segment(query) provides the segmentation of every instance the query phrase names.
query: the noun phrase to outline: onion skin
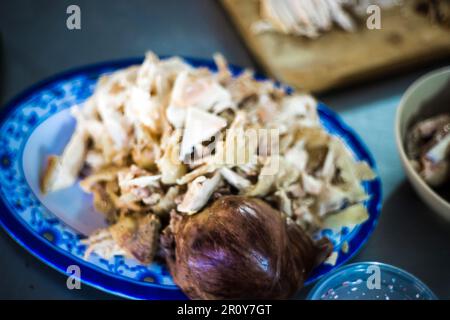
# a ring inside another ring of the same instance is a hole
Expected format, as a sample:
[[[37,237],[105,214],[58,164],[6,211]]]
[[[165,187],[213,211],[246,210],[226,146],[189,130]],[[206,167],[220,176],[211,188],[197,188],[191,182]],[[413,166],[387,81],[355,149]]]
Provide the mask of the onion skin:
[[[175,282],[190,299],[286,299],[293,296],[302,286],[309,272],[327,257],[331,251],[332,245],[328,240],[323,239],[316,243],[297,225],[288,221],[282,213],[274,209],[262,200],[240,196],[225,196],[215,201],[212,205],[195,215],[189,216],[181,216],[176,213],[172,214],[171,224],[164,230],[161,241],[167,264]]]

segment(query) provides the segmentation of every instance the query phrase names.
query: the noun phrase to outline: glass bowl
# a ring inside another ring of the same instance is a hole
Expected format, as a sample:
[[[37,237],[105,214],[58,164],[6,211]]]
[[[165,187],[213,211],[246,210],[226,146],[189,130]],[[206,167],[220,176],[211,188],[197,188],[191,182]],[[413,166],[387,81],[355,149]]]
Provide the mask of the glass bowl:
[[[399,268],[387,264],[375,262],[364,262],[360,263],[355,263],[344,266],[319,281],[309,294],[307,300],[436,300],[437,298],[431,290],[426,285],[413,275]]]

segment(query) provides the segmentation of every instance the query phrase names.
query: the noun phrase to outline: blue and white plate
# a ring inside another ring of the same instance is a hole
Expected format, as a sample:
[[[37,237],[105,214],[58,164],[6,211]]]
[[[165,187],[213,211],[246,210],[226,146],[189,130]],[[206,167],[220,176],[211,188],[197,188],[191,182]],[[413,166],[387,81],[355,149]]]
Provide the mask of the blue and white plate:
[[[39,175],[48,154],[61,153],[74,128],[75,120],[69,115],[69,108],[84,101],[92,94],[99,76],[133,64],[140,64],[143,59],[130,59],[99,64],[82,68],[59,75],[34,86],[23,93],[7,105],[2,111],[0,129],[0,223],[13,238],[34,255],[60,272],[66,273],[69,266],[75,265],[79,266],[81,280],[90,285],[111,293],[126,297],[142,299],[181,299],[185,297],[172,280],[168,271],[163,265],[153,264],[148,266],[140,264],[133,260],[117,257],[107,260],[94,256],[88,261],[83,259],[85,247],[80,240],[97,228],[105,225],[101,215],[93,209],[91,196],[82,192],[77,185],[67,189],[44,196],[39,192]],[[307,283],[312,282],[344,263],[356,253],[367,240],[376,225],[381,207],[381,181],[377,179],[363,184],[370,197],[365,204],[371,217],[366,222],[351,229],[345,227],[338,233],[327,230],[320,232],[330,238],[338,251],[344,242],[349,243],[349,249],[346,253],[340,252],[335,266],[323,264],[314,270]],[[369,151],[357,135],[332,111],[324,105],[319,104],[319,113],[322,122],[329,132],[340,137],[352,151],[357,159],[367,161],[375,170],[375,163]],[[211,60],[185,59],[194,66],[204,66],[215,71],[215,65]],[[241,72],[241,68],[231,66],[231,70],[235,75]]]

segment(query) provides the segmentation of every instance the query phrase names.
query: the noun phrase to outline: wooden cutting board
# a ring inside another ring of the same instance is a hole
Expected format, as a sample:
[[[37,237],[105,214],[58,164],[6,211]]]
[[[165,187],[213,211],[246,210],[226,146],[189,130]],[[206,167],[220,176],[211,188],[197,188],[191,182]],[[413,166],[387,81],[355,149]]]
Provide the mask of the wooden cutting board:
[[[270,76],[299,89],[315,92],[320,92],[334,88],[344,86],[390,73],[401,68],[405,68],[450,55],[450,29],[432,24],[428,18],[417,13],[413,7],[413,1],[407,1],[408,5],[404,5],[400,8],[382,11],[381,19],[382,29],[378,30],[368,30],[365,20],[361,21],[357,33],[347,33],[337,28],[315,40],[272,32],[260,34],[254,34],[251,29],[251,24],[260,19],[258,0],[221,0],[241,34],[244,40],[260,64]]]

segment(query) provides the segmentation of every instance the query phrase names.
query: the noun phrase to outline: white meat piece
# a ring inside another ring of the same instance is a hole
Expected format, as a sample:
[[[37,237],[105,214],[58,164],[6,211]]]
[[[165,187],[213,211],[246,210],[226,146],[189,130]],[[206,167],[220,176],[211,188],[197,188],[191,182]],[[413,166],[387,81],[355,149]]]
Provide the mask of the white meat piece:
[[[79,173],[84,163],[87,145],[87,136],[86,131],[81,128],[77,127],[69,142],[65,148],[61,157],[54,156],[49,159],[48,166],[41,181],[41,188],[44,193],[56,191],[72,186],[78,178]]]
[[[101,152],[99,152],[95,150],[89,150],[86,155],[85,161],[88,166],[96,171],[106,164],[105,160]]]
[[[179,158],[180,152],[180,146],[179,142],[181,135],[181,130],[177,129],[172,135],[169,140],[163,155],[157,162],[158,169],[161,173],[162,177],[162,183],[167,184],[175,184],[179,178],[181,178],[186,172],[186,166],[181,162]]]
[[[353,32],[356,28],[354,23],[352,19],[348,13],[343,9],[341,4],[340,4],[335,0],[326,0],[329,6],[329,10],[332,16],[334,21],[343,29],[349,32]]]
[[[323,188],[323,182],[320,180],[310,175],[303,171],[302,176],[302,182],[303,190],[307,193],[313,195],[319,195],[321,192]]]
[[[336,171],[336,168],[334,163],[335,157],[334,151],[331,145],[328,148],[327,154],[321,169],[319,173],[319,176],[328,182],[332,179]]]
[[[282,189],[280,189],[274,194],[278,197],[279,201],[280,210],[284,213],[289,217],[291,217],[293,216],[292,207],[292,203],[291,199],[287,196],[286,192]]]
[[[317,107],[317,101],[309,95],[297,94],[298,95],[288,96],[283,99],[281,106],[281,111],[274,118],[272,123],[275,123],[282,133],[287,132],[292,125],[308,127],[315,127],[319,125],[319,120],[316,107]]]
[[[325,218],[324,223],[324,227],[326,228],[339,230],[343,227],[352,227],[350,226],[361,224],[366,221],[369,217],[367,210],[362,204],[355,204],[340,211],[336,213],[331,214]]]
[[[348,200],[348,196],[344,191],[337,187],[332,185],[327,184],[323,187],[322,191],[319,195],[317,200],[318,206],[318,212],[317,212],[320,217],[325,216],[326,214],[340,210]]]
[[[437,163],[445,160],[445,159],[448,155],[450,151],[450,133],[449,133],[435,145],[427,152],[426,157],[434,163]]]
[[[159,187],[159,180],[161,179],[161,175],[150,175],[146,176],[142,176],[128,180],[122,181],[120,181],[120,187],[124,189],[132,187],[144,188],[149,187]]]
[[[177,211],[189,214],[193,214],[201,210],[206,204],[210,198],[212,194],[219,186],[221,182],[221,176],[219,172],[216,172],[212,178],[206,178],[205,176],[201,176],[197,178],[189,184],[188,189],[181,203],[177,207]]]
[[[154,132],[159,132],[159,124],[161,120],[159,112],[159,101],[154,98],[150,96],[149,92],[137,87],[130,88],[130,96],[128,100],[125,105],[125,115],[132,123],[137,124],[141,123],[149,128]]]
[[[229,184],[233,186],[239,190],[244,190],[248,189],[251,185],[251,182],[245,178],[241,176],[234,171],[228,168],[224,167],[220,169],[220,172],[222,176]]]
[[[305,144],[303,140],[299,140],[294,146],[285,153],[285,157],[286,161],[295,166],[298,170],[302,172],[305,170],[308,160],[308,152],[305,150],[304,145]]]
[[[129,143],[129,133],[130,127],[122,113],[117,110],[119,107],[107,92],[98,92],[96,94],[98,109],[100,115],[103,121],[105,128],[112,140],[117,150],[120,150],[126,147]]]
[[[187,115],[187,108],[193,107],[199,109],[207,111],[211,110],[215,113],[219,113],[228,108],[234,108],[235,106],[231,98],[230,93],[211,77],[208,78],[204,77],[194,78],[187,72],[181,72],[176,79],[172,92],[170,102],[166,112],[167,117],[169,121],[174,127],[178,128],[183,125],[184,119]]]

